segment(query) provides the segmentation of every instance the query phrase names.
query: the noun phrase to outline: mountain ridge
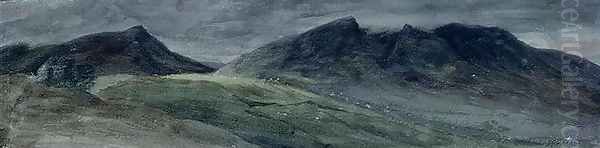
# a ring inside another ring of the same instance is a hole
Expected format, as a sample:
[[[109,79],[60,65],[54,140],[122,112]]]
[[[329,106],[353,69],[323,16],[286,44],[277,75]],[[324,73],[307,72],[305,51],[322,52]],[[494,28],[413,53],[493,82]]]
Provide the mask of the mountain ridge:
[[[402,30],[394,32],[368,32],[360,28],[354,17],[345,17],[317,27],[299,35],[273,42],[242,56],[221,69],[217,73],[227,75],[256,77],[266,79],[285,79],[290,75],[296,75],[289,78],[304,77],[314,79],[317,83],[311,86],[328,86],[320,92],[325,95],[331,90],[370,82],[420,89],[453,89],[466,90],[479,89],[474,95],[500,97],[510,94],[524,91],[534,94],[534,98],[539,99],[558,108],[562,99],[560,93],[562,81],[562,58],[568,60],[570,66],[581,73],[578,75],[586,80],[577,88],[581,93],[582,100],[598,100],[596,93],[600,88],[600,67],[582,58],[553,50],[534,48],[519,40],[509,32],[500,28],[453,23],[439,27],[430,31],[423,31],[406,24]],[[587,113],[597,113],[596,104],[581,101]]]

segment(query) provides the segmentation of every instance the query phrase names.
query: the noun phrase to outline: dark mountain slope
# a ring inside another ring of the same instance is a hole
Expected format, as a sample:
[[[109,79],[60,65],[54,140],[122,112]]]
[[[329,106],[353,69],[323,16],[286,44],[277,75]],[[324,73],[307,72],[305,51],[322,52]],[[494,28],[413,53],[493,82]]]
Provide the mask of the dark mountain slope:
[[[53,52],[50,48],[52,46],[39,47],[34,50],[28,45],[24,43],[19,43],[19,44],[0,47],[0,74],[21,73],[30,73],[34,72],[51,56]]]
[[[214,69],[170,51],[159,41],[150,34],[141,26],[136,26],[121,32],[109,32],[87,35],[71,41],[62,44],[39,47],[31,49],[23,45],[4,46],[0,53],[3,58],[1,62],[3,67],[0,71],[0,74],[15,73],[31,73],[35,74],[37,79],[51,85],[61,87],[86,87],[95,77],[103,75],[120,74],[149,75],[163,75],[181,73],[205,73],[214,71]]]
[[[372,33],[360,28],[353,17],[346,17],[315,28],[305,33],[274,42],[245,55],[221,69],[219,73],[264,78],[293,79],[298,76],[316,79],[316,84],[309,87],[322,87],[316,90],[328,94],[332,87],[325,88],[321,86],[333,86],[335,89],[371,83],[371,84],[398,85],[404,88],[454,90],[470,92],[481,97],[494,99],[503,99],[512,95],[521,95],[520,100],[527,102],[538,98],[547,105],[559,107],[562,99],[560,92],[563,88],[564,67],[570,67],[582,80],[577,87],[584,110],[589,113],[595,113],[597,105],[591,102],[600,91],[600,67],[584,59],[553,50],[533,48],[520,41],[510,33],[500,28],[458,24],[449,24],[430,31],[419,30],[407,24],[401,31]],[[368,97],[369,94],[355,97]],[[515,107],[523,105],[515,103]]]
[[[223,71],[231,71],[235,73],[254,75],[263,78],[268,78],[281,73],[292,72],[297,72],[304,76],[311,77],[334,78],[345,78],[351,76],[353,73],[346,73],[346,69],[333,66],[343,62],[354,60],[351,56],[356,55],[369,55],[368,45],[366,33],[362,30],[353,18],[343,18],[313,29],[305,33],[271,43],[248,54],[243,55],[237,60],[232,62],[225,67]]]

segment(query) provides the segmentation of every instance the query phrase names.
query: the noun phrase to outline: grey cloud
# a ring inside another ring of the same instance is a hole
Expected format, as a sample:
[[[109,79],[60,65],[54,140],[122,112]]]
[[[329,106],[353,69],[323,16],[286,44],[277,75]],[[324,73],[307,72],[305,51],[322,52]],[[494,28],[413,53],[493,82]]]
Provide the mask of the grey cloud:
[[[0,44],[18,40],[23,40],[38,43],[65,41],[80,35],[95,32],[120,30],[132,25],[143,24],[168,45],[173,50],[196,59],[226,62],[261,45],[281,37],[298,33],[336,18],[351,15],[357,17],[362,26],[372,28],[397,28],[407,23],[428,28],[432,28],[446,23],[455,22],[496,26],[504,28],[515,33],[524,40],[541,47],[557,47],[558,35],[556,31],[562,27],[559,13],[561,9],[559,0],[392,0],[174,0],[170,1],[160,0],[76,0],[69,1],[62,0],[14,0],[10,2],[2,2],[0,6],[0,32],[4,37]],[[587,53],[595,53],[593,41],[598,36],[594,34],[597,29],[596,22],[598,2],[582,1],[582,6],[576,10],[581,12],[581,23],[588,30],[583,33]]]

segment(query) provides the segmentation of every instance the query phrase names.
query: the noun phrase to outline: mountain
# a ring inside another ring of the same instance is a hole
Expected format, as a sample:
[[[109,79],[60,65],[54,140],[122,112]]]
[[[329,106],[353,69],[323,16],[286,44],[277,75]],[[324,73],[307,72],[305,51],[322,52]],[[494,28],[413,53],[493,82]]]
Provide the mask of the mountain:
[[[361,28],[353,17],[346,17],[315,28],[305,33],[274,42],[242,56],[222,69],[220,73],[249,76],[262,78],[281,77],[287,74],[296,74],[303,77],[314,78],[320,80],[335,80],[327,82],[339,83],[369,80],[386,80],[391,79],[428,88],[456,88],[486,85],[486,83],[505,83],[496,87],[511,89],[515,87],[522,87],[540,92],[548,92],[541,90],[554,89],[542,85],[547,81],[559,85],[561,77],[561,60],[568,62],[584,81],[580,89],[586,98],[597,95],[595,91],[600,89],[600,67],[585,59],[570,55],[554,50],[533,48],[520,41],[510,33],[497,27],[487,27],[454,23],[442,26],[431,31],[425,31],[406,25],[402,30],[394,32],[377,32],[373,33]],[[485,88],[493,86],[481,86]]]
[[[33,74],[37,80],[53,86],[74,88],[79,87],[88,87],[97,76],[120,74],[145,75],[164,75],[180,73],[206,73],[216,70],[193,60],[170,51],[158,40],[151,35],[143,26],[135,26],[121,32],[108,32],[86,35],[65,43],[54,45],[49,45],[31,48],[24,44],[12,45],[4,47],[0,50],[1,66],[0,74],[19,73]]]
[[[593,128],[598,120],[595,116],[599,113],[600,93],[600,67],[585,59],[556,50],[534,48],[518,40],[513,34],[500,28],[452,23],[430,30],[424,30],[408,25],[397,31],[374,32],[361,27],[353,17],[346,17],[325,24],[298,35],[288,37],[268,44],[240,57],[219,70],[218,74],[240,77],[252,77],[269,80],[274,80],[308,89],[319,94],[331,96],[343,102],[352,103],[371,110],[384,112],[391,117],[416,120],[441,121],[451,123],[458,123],[462,126],[477,127],[484,123],[494,122],[497,127],[506,128],[500,133],[510,137],[546,138],[561,137],[559,129],[570,124]],[[572,111],[575,106],[578,110],[574,118],[567,118],[558,112]],[[451,133],[461,135],[466,133],[456,131]],[[420,117],[414,118],[405,114],[413,114]]]

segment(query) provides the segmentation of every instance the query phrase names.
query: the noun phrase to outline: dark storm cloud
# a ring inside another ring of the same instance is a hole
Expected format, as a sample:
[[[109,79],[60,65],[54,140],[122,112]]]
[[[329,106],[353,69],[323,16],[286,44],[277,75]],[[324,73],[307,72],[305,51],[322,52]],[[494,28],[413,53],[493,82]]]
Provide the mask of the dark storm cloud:
[[[174,50],[197,59],[204,60],[228,61],[240,54],[281,37],[298,33],[336,18],[351,15],[357,17],[362,26],[372,28],[395,28],[408,24],[430,28],[452,22],[497,26],[507,29],[515,33],[522,39],[541,47],[557,47],[557,30],[562,27],[559,13],[562,9],[559,0],[392,0],[175,0],[171,1],[157,0],[76,0],[72,1],[60,0],[16,0],[12,2],[1,2],[0,9],[0,31],[4,37],[3,43],[16,40],[39,42],[63,41],[83,34],[101,31],[119,30],[137,24],[143,24]],[[580,23],[588,30],[586,41],[593,43],[595,27],[597,2],[589,0],[581,0],[581,6],[576,9],[582,13]]]

